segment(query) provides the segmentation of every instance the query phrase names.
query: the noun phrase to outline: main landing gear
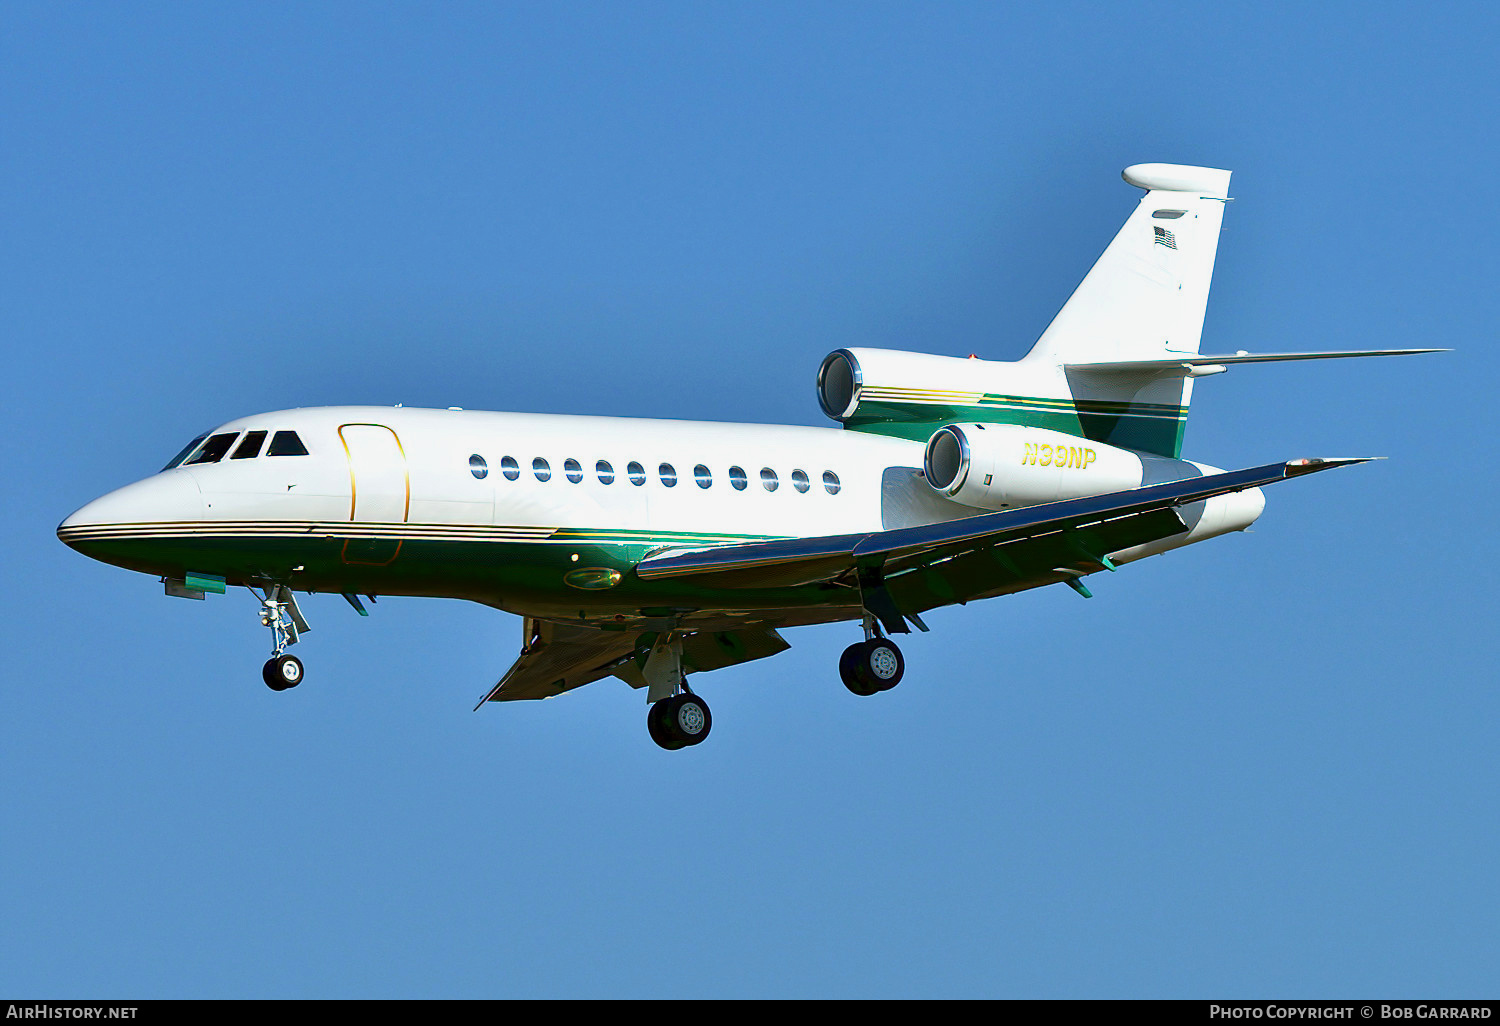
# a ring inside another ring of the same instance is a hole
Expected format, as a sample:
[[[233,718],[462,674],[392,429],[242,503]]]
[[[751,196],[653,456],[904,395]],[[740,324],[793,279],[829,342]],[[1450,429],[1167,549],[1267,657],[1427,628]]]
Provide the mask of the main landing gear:
[[[273,636],[273,655],[263,666],[262,677],[267,687],[279,692],[295,687],[303,681],[304,666],[296,656],[284,654],[285,648],[298,641],[301,633],[310,629],[299,609],[290,589],[282,585],[271,585],[258,594],[252,586],[251,591],[261,599],[261,624],[271,629]]]
[[[669,751],[698,744],[707,738],[712,722],[708,705],[700,697],[690,693],[683,693],[657,701],[649,707],[647,719],[648,732],[657,745]]]
[[[712,720],[707,703],[688,688],[682,665],[682,644],[680,638],[664,635],[654,640],[640,669],[649,687],[647,698],[651,703],[647,717],[648,732],[655,743],[662,748],[671,751],[699,744],[709,736]]]
[[[639,667],[649,689],[647,727],[652,740],[661,748],[671,751],[699,744],[709,736],[712,720],[707,703],[688,688],[682,666],[681,639],[666,635],[654,638]],[[846,648],[840,660],[839,673],[847,688],[856,695],[869,696],[894,688],[904,676],[904,659],[898,647],[881,633],[879,624],[872,616],[864,621],[865,640]]]
[[[840,660],[839,671],[843,683],[854,694],[866,697],[896,687],[904,673],[904,660],[898,647],[888,639],[879,635],[877,626],[870,620],[865,620],[866,640],[851,646],[845,650]]]

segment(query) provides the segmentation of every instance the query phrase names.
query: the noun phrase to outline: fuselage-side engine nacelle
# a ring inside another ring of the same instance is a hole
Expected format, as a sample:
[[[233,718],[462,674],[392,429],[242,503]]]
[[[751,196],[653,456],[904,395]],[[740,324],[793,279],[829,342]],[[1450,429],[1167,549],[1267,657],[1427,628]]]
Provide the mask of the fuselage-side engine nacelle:
[[[1052,430],[1015,425],[973,423],[948,425],[936,431],[928,442],[924,459],[925,476],[930,486],[949,499],[971,506],[999,510],[1101,494],[1140,487],[1146,475],[1144,459],[1135,452]]]

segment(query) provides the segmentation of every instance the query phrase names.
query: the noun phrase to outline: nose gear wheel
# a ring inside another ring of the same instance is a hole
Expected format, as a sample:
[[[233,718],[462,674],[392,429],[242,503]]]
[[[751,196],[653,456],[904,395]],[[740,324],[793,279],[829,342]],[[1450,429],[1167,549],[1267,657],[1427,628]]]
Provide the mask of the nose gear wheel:
[[[289,655],[272,656],[263,666],[263,679],[267,686],[276,691],[283,691],[297,686],[302,681],[304,674],[303,666],[297,657]]]

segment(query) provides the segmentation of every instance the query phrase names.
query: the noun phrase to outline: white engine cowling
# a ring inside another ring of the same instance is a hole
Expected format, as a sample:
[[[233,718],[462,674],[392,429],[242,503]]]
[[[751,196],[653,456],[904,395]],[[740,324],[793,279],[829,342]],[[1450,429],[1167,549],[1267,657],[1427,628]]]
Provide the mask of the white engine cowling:
[[[1131,451],[1056,431],[1016,425],[971,423],[944,426],[930,437],[924,457],[924,473],[930,486],[946,497],[966,505],[997,510],[1107,493],[1141,486],[1147,471],[1142,457]]]

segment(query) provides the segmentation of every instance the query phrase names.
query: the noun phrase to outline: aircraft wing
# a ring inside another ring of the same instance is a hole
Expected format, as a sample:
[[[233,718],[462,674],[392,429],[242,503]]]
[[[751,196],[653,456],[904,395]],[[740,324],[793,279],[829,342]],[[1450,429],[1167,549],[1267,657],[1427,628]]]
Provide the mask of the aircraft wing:
[[[1290,461],[1106,494],[896,530],[753,543],[658,555],[642,561],[635,570],[642,579],[692,578],[693,583],[725,588],[779,588],[822,583],[859,589],[864,605],[891,630],[906,631],[903,618],[930,608],[1062,581],[1111,566],[1107,553],[1177,535],[1188,529],[1176,509],[1214,496],[1364,461],[1359,458]],[[640,630],[611,631],[526,617],[524,646],[518,659],[481,702],[548,698],[614,674],[635,687],[647,686],[636,659],[646,638]],[[789,647],[770,623],[750,623],[734,631],[693,633],[683,638],[682,661],[686,672],[710,670],[775,654]]]
[[[635,658],[642,641],[642,631],[612,631],[529,618],[524,620],[525,643],[518,659],[475,708],[488,701],[545,699],[614,674],[636,688],[647,686]],[[682,638],[682,661],[684,672],[702,672],[773,655],[790,647],[770,625],[752,623],[732,631],[697,632]]]
[[[887,531],[752,543],[650,557],[639,564],[635,573],[647,580],[692,576],[695,583],[730,588],[772,588],[824,583],[858,584],[865,592],[865,604],[889,629],[905,630],[896,608],[876,608],[890,599],[906,613],[1066,579],[1108,566],[1107,553],[1175,535],[1187,529],[1176,508],[1212,497],[1366,460],[1327,459],[1292,461],[933,524]]]

